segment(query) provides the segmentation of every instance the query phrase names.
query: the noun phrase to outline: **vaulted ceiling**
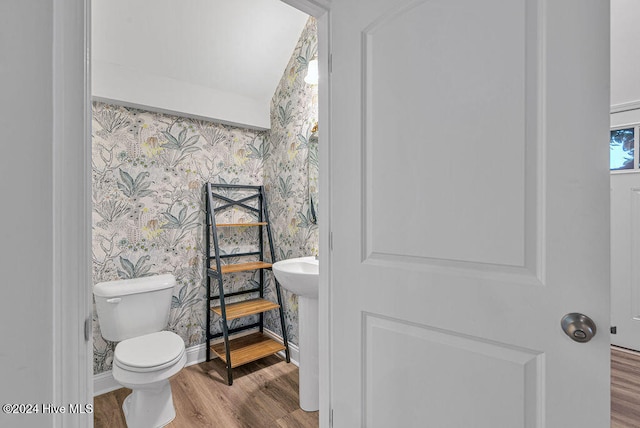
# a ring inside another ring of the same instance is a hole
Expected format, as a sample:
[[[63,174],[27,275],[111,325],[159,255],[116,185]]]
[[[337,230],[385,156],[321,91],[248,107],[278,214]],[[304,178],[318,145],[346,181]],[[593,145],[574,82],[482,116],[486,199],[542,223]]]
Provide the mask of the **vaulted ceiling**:
[[[116,101],[125,104],[206,117],[256,127],[268,127],[268,112],[270,100],[291,56],[308,16],[278,0],[92,0],[92,77],[93,95],[99,99]]]

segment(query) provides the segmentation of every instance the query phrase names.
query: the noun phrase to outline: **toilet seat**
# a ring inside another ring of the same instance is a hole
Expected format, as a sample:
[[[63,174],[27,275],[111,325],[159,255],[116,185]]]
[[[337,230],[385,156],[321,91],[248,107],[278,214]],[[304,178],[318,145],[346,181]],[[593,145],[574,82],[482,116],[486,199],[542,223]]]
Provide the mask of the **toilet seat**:
[[[117,345],[114,354],[114,364],[124,370],[141,373],[161,370],[175,364],[182,358],[185,353],[185,347],[183,339],[176,334],[168,331],[161,331],[124,340]]]

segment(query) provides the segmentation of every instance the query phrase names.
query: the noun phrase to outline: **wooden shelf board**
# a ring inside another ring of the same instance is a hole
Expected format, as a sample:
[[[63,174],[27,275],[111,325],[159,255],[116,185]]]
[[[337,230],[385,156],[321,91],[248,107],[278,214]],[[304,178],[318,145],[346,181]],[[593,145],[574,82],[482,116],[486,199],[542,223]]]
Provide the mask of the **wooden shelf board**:
[[[221,269],[222,274],[229,273],[247,271],[261,269],[266,269],[271,268],[272,265],[273,264],[259,261],[254,262],[250,262],[246,263],[222,265]],[[211,270],[216,271],[215,267],[212,267]]]
[[[267,225],[267,222],[257,222],[253,223],[216,223],[216,227],[246,227],[259,226],[263,226]]]
[[[246,316],[265,312],[270,310],[279,308],[279,305],[269,300],[260,298],[256,298],[226,305],[226,314],[227,320],[230,320]],[[222,316],[222,312],[220,306],[211,308],[212,311],[221,316]]]
[[[284,345],[276,341],[261,333],[254,333],[249,335],[230,340],[231,360],[231,367],[234,368],[260,359],[278,352],[285,349]],[[211,350],[227,364],[224,343],[222,342],[211,346]]]

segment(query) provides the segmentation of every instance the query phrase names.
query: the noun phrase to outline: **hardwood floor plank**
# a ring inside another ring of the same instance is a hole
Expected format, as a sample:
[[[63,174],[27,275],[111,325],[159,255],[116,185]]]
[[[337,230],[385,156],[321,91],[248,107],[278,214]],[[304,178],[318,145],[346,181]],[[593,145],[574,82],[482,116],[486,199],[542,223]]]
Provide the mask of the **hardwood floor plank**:
[[[313,413],[317,413],[315,412],[309,413],[299,409],[282,418],[277,420],[276,421],[278,427],[286,428],[295,427],[304,427],[313,426],[314,421],[313,417]]]
[[[223,363],[217,359],[185,368],[170,380],[176,411],[176,419],[167,427],[176,428],[258,428],[262,427],[305,428],[318,428],[318,412],[303,412],[298,405],[298,368],[292,364],[288,364],[275,354],[263,359],[234,369],[234,386],[228,386],[226,382],[226,370]],[[121,408],[123,402],[130,390],[123,388],[94,398],[94,427],[99,428],[126,428],[125,420]]]
[[[119,402],[115,393],[105,394],[95,397],[94,402],[94,426],[112,426],[112,421],[118,426],[125,426],[124,415],[122,414],[121,407],[122,400]]]
[[[640,427],[640,353],[633,351],[625,350],[621,348],[612,347],[611,356],[611,428],[636,428]]]

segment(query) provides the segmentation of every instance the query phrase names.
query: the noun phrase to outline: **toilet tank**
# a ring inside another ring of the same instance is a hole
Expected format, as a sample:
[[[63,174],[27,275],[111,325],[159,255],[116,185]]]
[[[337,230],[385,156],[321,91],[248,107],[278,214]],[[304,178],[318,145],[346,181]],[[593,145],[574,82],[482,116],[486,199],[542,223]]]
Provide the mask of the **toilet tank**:
[[[176,281],[174,276],[170,274],[160,275],[97,283],[93,288],[98,318],[102,335],[107,341],[119,341],[163,330],[167,326],[173,291]]]

